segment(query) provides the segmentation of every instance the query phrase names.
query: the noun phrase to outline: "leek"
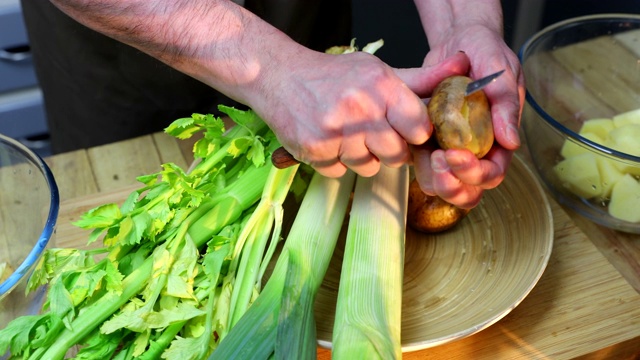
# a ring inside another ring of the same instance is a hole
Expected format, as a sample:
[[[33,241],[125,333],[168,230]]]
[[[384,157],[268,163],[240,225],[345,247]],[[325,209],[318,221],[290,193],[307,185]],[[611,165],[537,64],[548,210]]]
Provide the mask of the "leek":
[[[313,311],[314,300],[328,267],[341,230],[355,177],[354,173],[349,172],[339,179],[326,178],[317,173],[313,176],[288,236],[271,275],[263,290],[244,315],[231,330],[209,359],[267,359],[274,355],[278,358],[302,359],[315,357],[316,345],[315,321]]]
[[[356,183],[348,227],[337,301],[336,313],[332,338],[332,356],[336,359],[399,359],[402,355],[400,335],[405,233],[409,178],[408,168],[404,166],[400,168],[389,168],[382,165],[379,173],[371,178],[358,177]]]

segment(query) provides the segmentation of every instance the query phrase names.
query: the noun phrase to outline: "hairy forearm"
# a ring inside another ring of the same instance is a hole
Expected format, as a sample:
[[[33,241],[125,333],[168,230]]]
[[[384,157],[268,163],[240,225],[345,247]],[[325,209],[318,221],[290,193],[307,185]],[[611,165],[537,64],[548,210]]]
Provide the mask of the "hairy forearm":
[[[195,0],[50,0],[58,7],[73,18],[87,26],[134,47],[201,81],[238,100],[246,103],[252,92],[263,86],[277,57],[286,57],[302,49],[287,36],[243,8],[230,1],[220,0],[199,1]]]
[[[454,31],[458,29],[471,27],[480,25],[491,29],[502,35],[502,10],[500,0],[414,0],[431,47],[435,47]]]

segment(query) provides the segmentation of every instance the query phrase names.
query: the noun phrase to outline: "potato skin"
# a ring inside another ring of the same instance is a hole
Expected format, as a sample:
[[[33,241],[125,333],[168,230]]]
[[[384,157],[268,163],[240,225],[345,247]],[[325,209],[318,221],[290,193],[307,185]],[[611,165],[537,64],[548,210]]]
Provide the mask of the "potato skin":
[[[426,233],[437,233],[451,228],[464,218],[470,211],[470,209],[463,209],[449,203],[437,196],[431,196],[424,193],[420,188],[416,179],[412,179],[409,189],[407,215],[407,223],[415,230]]]
[[[442,149],[468,149],[478,158],[484,157],[491,148],[494,141],[494,135],[489,104],[486,96],[482,90],[465,97],[466,86],[473,80],[465,76],[453,76],[444,80],[435,88],[428,106],[428,112],[435,129],[436,138],[439,145]]]

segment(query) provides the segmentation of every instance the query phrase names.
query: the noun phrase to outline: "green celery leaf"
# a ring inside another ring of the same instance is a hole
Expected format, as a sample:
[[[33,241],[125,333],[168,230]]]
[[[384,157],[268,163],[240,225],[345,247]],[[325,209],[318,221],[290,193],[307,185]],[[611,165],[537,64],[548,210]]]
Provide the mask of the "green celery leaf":
[[[196,246],[190,239],[190,237],[185,237],[182,242],[180,249],[177,253],[169,271],[166,290],[166,294],[177,297],[189,299],[190,298],[194,298],[193,291],[193,283],[198,271],[196,266],[198,262],[199,254]]]
[[[62,319],[67,328],[71,328],[71,322],[75,316],[73,300],[69,292],[62,281],[56,281],[49,287],[48,301],[51,313]]]
[[[181,118],[173,121],[169,126],[165,128],[164,132],[179,139],[185,139],[190,138],[193,134],[199,132],[200,128],[197,124],[199,118],[198,114],[194,114],[189,118]]]
[[[161,201],[156,204],[147,210],[152,219],[152,226],[153,232],[158,233],[162,230],[167,223],[172,219],[174,215],[174,211],[168,203],[167,201]]]
[[[217,147],[212,142],[205,138],[204,138],[197,140],[193,147],[194,158],[204,158],[215,151]]]
[[[205,130],[204,136],[211,141],[221,138],[225,131],[225,125],[221,118],[213,116],[212,114],[207,114],[205,118],[204,126]]]
[[[72,304],[75,306],[79,305],[81,302],[92,296],[102,283],[103,278],[106,276],[106,272],[100,268],[89,271],[79,271],[72,286],[68,290],[70,297],[71,295]]]
[[[104,233],[105,229],[103,228],[97,228],[93,230],[92,230],[88,237],[87,244],[91,244],[99,239],[100,236]]]
[[[132,217],[134,223],[136,228],[136,233],[141,237],[146,237],[151,238],[154,234],[152,227],[153,220],[151,215],[147,212],[142,212]]]
[[[143,175],[136,177],[136,180],[146,185],[147,186],[152,186],[156,184],[159,180],[160,174],[158,173],[152,173],[154,174]]]
[[[118,270],[123,276],[127,276],[136,269],[141,266],[146,259],[151,253],[152,249],[156,244],[150,242],[146,242],[140,245],[135,252],[128,253],[118,261]]]
[[[54,277],[70,269],[76,269],[89,267],[95,264],[91,252],[77,249],[59,248],[54,248],[45,250],[32,275],[29,280],[28,286],[29,292],[42,285],[49,283]]]
[[[74,222],[74,225],[85,229],[98,228],[107,228],[117,223],[120,219],[122,215],[120,209],[117,204],[112,203],[108,204],[102,205],[90,210],[82,216],[80,220]]]
[[[159,197],[163,197],[167,192],[171,193],[173,190],[171,186],[171,185],[164,181],[162,181],[150,187],[148,192],[145,194],[144,199],[148,201],[150,201],[154,199]]]
[[[132,354],[135,358],[143,354],[147,348],[150,338],[151,334],[151,330],[145,330],[138,334],[135,339],[133,343],[133,350]]]
[[[128,214],[134,210],[138,201],[140,193],[136,191],[132,191],[129,195],[121,207],[121,213],[124,214]]]
[[[193,292],[193,288],[192,284],[182,277],[176,274],[169,274],[167,278],[167,283],[166,294],[172,296],[181,298],[190,299],[194,298]]]
[[[164,309],[158,312],[151,312],[144,315],[145,322],[150,329],[161,329],[175,323],[191,319],[205,314],[206,313],[195,306],[195,302],[180,302],[174,309]]]
[[[186,338],[178,336],[172,341],[170,346],[162,355],[162,359],[166,359],[171,360],[171,359],[190,360],[198,360],[203,358],[203,354],[197,351],[204,346],[209,347],[210,336],[207,334],[203,334],[196,338],[190,337]]]
[[[186,173],[178,166],[172,163],[166,163],[162,165],[163,169],[162,173],[162,181],[167,182],[170,187],[174,187],[177,181],[187,178]]]
[[[150,312],[148,306],[143,306],[135,310],[126,309],[103,323],[100,328],[100,331],[105,334],[110,334],[121,329],[125,328],[135,332],[144,332],[148,327],[144,318],[144,316]]]
[[[145,235],[152,234],[153,230],[152,229],[153,221],[152,214],[146,212],[142,212],[132,217],[130,216],[125,217],[119,224],[118,231],[116,238],[117,243],[123,245],[131,245],[140,244],[144,234]],[[111,240],[109,244],[113,244]]]
[[[247,158],[252,161],[252,162],[256,167],[260,167],[265,163],[266,159],[264,146],[260,137],[255,137],[253,140],[253,144],[247,152]]]
[[[33,326],[37,323],[37,320],[41,319],[46,315],[25,315],[17,318],[9,323],[6,327],[0,330],[0,354],[4,354],[10,349],[12,354],[16,355],[20,354],[26,350],[30,342],[29,335]]]
[[[125,331],[119,331],[108,335],[100,333],[100,331],[94,331],[79,348],[79,351],[74,360],[96,360],[111,359],[114,354],[118,350],[125,335]]]
[[[253,143],[253,139],[249,137],[239,137],[231,140],[230,146],[227,152],[235,158],[247,152],[249,148]]]
[[[118,294],[122,293],[123,287],[122,282],[124,278],[123,274],[119,272],[114,263],[110,261],[104,261],[104,265],[103,269],[105,273],[103,280],[103,284],[107,291],[114,292]]]
[[[226,114],[237,124],[248,129],[253,128],[249,125],[259,122],[262,122],[262,119],[252,110],[242,110],[227,106],[223,105],[219,105],[218,108],[220,111]]]

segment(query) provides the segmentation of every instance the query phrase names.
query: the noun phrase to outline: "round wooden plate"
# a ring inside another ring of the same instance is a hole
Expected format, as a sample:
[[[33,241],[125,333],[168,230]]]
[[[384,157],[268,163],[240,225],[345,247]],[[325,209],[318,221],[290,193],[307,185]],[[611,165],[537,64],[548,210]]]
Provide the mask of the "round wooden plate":
[[[531,171],[518,157],[514,157],[506,178],[498,188],[486,192],[480,204],[454,228],[446,232],[431,235],[419,233],[408,229],[406,238],[404,288],[402,311],[402,347],[405,352],[428,348],[456,340],[476,333],[495,323],[506,315],[524,299],[539,280],[548,262],[552,250],[553,238],[553,224],[550,206],[543,190]],[[332,331],[342,258],[343,242],[339,242],[321,288],[316,299],[315,310],[319,346],[330,348]]]

